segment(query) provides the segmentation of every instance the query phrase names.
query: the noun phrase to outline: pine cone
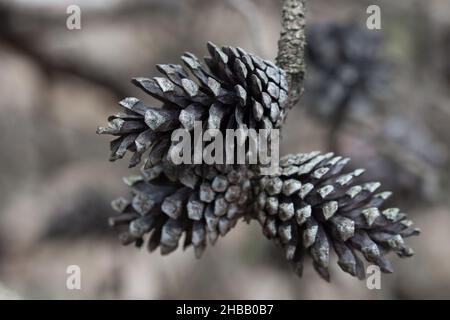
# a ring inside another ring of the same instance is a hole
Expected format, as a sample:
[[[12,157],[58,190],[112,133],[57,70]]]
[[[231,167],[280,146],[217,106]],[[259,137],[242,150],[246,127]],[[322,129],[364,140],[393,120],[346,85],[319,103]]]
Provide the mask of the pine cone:
[[[145,151],[151,149],[149,157],[153,166],[166,157],[170,147],[174,147],[177,143],[170,140],[173,130],[180,128],[192,131],[194,127],[194,121],[202,121],[205,129],[219,129],[225,135],[226,129],[248,128],[253,129],[270,129],[280,127],[285,116],[288,89],[284,71],[269,61],[264,60],[246,52],[242,48],[227,47],[219,48],[210,42],[207,47],[211,56],[204,59],[208,69],[203,66],[197,57],[190,53],[185,53],[181,58],[194,77],[190,77],[182,66],[173,64],[157,65],[157,69],[165,76],[151,79],[143,78],[134,78],[132,82],[149,94],[163,103],[161,107],[152,107],[133,97],[129,97],[119,102],[126,112],[111,116],[107,127],[98,128],[98,133],[115,135],[119,137],[111,142],[111,161],[122,158],[128,150],[134,153],[130,161],[130,167],[137,165]]]
[[[419,229],[411,228],[412,222],[396,208],[381,208],[383,202],[389,198],[390,192],[374,193],[381,185],[377,182],[366,183],[358,185],[353,183],[354,179],[365,171],[360,169],[342,175],[341,171],[350,159],[337,156],[333,157],[333,153],[321,154],[317,151],[305,154],[289,155],[280,159],[280,173],[275,176],[267,176],[260,178],[259,185],[255,190],[255,205],[256,217],[262,226],[265,236],[276,241],[284,250],[287,260],[291,262],[296,273],[301,277],[304,257],[307,252],[312,258],[315,269],[325,279],[329,281],[329,266],[330,250],[332,246],[338,257],[338,264],[342,270],[360,278],[365,278],[364,265],[355,252],[360,251],[367,261],[379,266],[383,272],[392,272],[392,266],[384,256],[392,250],[400,257],[410,257],[414,251],[406,245],[403,239],[419,233]]]
[[[324,23],[315,25],[307,30],[307,44],[305,53],[308,69],[305,85],[305,101],[315,115],[327,118],[333,118],[346,110],[355,112],[359,111],[368,112],[375,101],[387,93],[388,89],[388,82],[391,66],[380,57],[382,42],[378,34],[369,31],[364,27],[360,27],[354,24],[341,25],[334,23]]]
[[[251,200],[252,192],[250,180],[253,174],[243,166],[233,168],[229,166],[223,166],[218,169],[208,165],[196,165],[198,166],[174,168],[173,175],[169,178],[162,172],[158,175],[153,167],[150,173],[144,169],[142,176],[132,177],[124,180],[132,189],[132,198],[118,198],[112,202],[113,209],[121,213],[117,216],[110,218],[110,224],[119,228],[120,238],[123,244],[135,243],[139,248],[144,242],[144,237],[151,233],[147,245],[149,250],[153,252],[159,245],[162,255],[167,254],[175,250],[183,233],[185,233],[184,248],[192,245],[195,250],[195,254],[198,259],[205,249],[208,237],[210,244],[215,243],[219,235],[223,236],[236,225],[238,219],[244,216]]]

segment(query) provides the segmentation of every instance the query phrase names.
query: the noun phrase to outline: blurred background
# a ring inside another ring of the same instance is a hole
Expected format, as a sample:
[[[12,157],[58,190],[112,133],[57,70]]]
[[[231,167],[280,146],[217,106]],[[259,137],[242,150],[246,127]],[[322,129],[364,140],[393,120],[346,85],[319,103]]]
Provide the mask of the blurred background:
[[[450,2],[446,0],[346,0],[342,1],[320,0],[308,1],[308,73],[305,94],[300,104],[289,113],[283,133],[282,154],[316,150],[333,151],[352,158],[351,166],[368,168],[364,179],[381,181],[385,189],[395,191],[392,201],[408,213],[422,231],[422,235],[409,240],[417,255],[405,261],[392,256],[396,273],[382,276],[382,290],[368,290],[364,281],[358,281],[332,265],[332,283],[326,283],[307,265],[302,279],[297,278],[274,245],[264,238],[257,223],[239,225],[213,247],[209,247],[201,260],[196,260],[192,251],[179,250],[167,257],[120,245],[115,233],[107,227],[111,199],[128,192],[120,178],[128,173],[126,160],[109,163],[108,137],[95,135],[96,126],[105,125],[107,115],[118,112],[117,102],[127,96],[145,97],[129,81],[134,76],[157,76],[155,63],[180,63],[179,57],[186,49],[200,56],[206,55],[206,42],[210,40],[218,44],[239,46],[268,59],[275,59],[280,28],[281,0],[139,0],[134,1],[78,0],[1,0],[0,7],[0,298],[135,299],[173,298],[178,299],[349,299],[450,298],[450,208],[449,204],[450,150]],[[80,265],[82,272],[82,290],[66,290],[66,267],[73,264]],[[368,31],[365,27],[367,16],[366,9],[372,3],[381,7],[381,30]],[[68,30],[66,8],[75,3],[81,8],[81,30]]]

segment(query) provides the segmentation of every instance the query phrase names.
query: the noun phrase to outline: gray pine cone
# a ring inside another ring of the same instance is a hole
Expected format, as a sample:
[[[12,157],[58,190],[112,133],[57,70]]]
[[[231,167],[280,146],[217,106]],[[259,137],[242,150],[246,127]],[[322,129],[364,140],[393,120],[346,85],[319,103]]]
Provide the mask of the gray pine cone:
[[[185,233],[184,248],[193,245],[196,257],[200,257],[206,247],[207,238],[211,244],[215,243],[219,235],[224,236],[247,211],[252,195],[251,180],[253,173],[242,166],[237,167],[223,166],[219,168],[203,165],[188,167],[171,167],[175,171],[169,179],[163,171],[156,175],[153,167],[150,172],[143,170],[142,175],[125,179],[132,192],[132,198],[121,197],[112,202],[112,206],[119,214],[109,219],[110,225],[118,227],[120,235],[120,239],[123,244],[135,243],[139,248],[144,242],[144,238],[148,235],[147,248],[152,251],[159,247],[163,255],[168,254],[178,248],[180,237]]]
[[[165,77],[143,78],[134,78],[132,82],[153,97],[163,102],[161,107],[152,107],[133,97],[128,97],[119,103],[126,111],[109,117],[107,126],[98,128],[97,133],[114,135],[119,137],[111,142],[111,161],[122,158],[129,149],[133,154],[130,163],[130,167],[137,165],[141,160],[143,153],[150,149],[150,158],[155,164],[166,157],[170,147],[175,145],[170,140],[173,130],[180,128],[192,131],[194,127],[194,121],[203,121],[203,129],[219,129],[225,134],[225,130],[242,128],[257,129],[279,128],[285,118],[288,87],[285,76],[285,72],[270,62],[248,53],[241,48],[227,47],[220,48],[210,42],[206,45],[211,56],[203,58],[208,68],[203,66],[197,57],[190,53],[185,53],[181,58],[194,77],[190,77],[188,73],[182,66],[173,64],[156,65],[158,69]]]
[[[329,120],[339,116],[345,111],[362,112],[370,111],[375,101],[388,92],[388,80],[392,66],[381,58],[382,40],[379,35],[355,24],[322,23],[314,25],[307,30],[307,44],[305,53],[308,69],[305,85],[305,94],[304,98],[312,113]]]
[[[365,278],[364,265],[354,250],[360,251],[367,261],[379,266],[383,272],[393,272],[391,264],[384,256],[392,251],[401,257],[413,256],[413,250],[405,244],[404,238],[419,234],[420,230],[412,228],[412,222],[396,208],[381,208],[384,201],[390,197],[390,192],[374,193],[381,185],[377,182],[354,184],[354,179],[364,173],[362,168],[349,173],[340,173],[350,159],[336,156],[332,153],[322,154],[316,152],[303,154],[289,155],[280,159],[280,173],[275,176],[265,176],[259,179],[259,186],[255,188],[255,217],[263,227],[265,236],[276,241],[284,250],[287,260],[291,262],[296,273],[301,276],[303,268],[303,261],[306,254],[312,257],[314,267],[321,276],[328,281],[330,276],[328,271],[331,248],[335,251],[338,257],[338,264],[342,270],[360,278]]]

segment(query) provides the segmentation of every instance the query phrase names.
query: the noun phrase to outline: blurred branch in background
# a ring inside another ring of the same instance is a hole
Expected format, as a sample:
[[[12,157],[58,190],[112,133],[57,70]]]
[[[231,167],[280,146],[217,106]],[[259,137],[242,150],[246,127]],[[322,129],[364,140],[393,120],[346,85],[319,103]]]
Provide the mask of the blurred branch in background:
[[[67,74],[78,77],[88,82],[101,87],[110,91],[118,98],[126,96],[126,91],[121,83],[115,80],[111,77],[94,68],[86,62],[67,58],[60,59],[53,57],[42,48],[42,40],[47,32],[56,26],[65,26],[65,20],[61,20],[61,14],[59,17],[48,15],[37,14],[31,9],[22,9],[0,3],[0,41],[22,54],[26,56],[38,66],[47,77],[52,77],[59,73]],[[21,22],[26,22],[27,25],[36,26],[30,31],[20,31]]]
[[[265,45],[267,42],[264,38],[264,23],[262,18],[255,3],[251,0],[227,0],[230,6],[236,10],[245,18],[251,37],[255,51],[255,53],[264,57],[268,57],[268,51]]]
[[[49,79],[57,74],[65,74],[77,77],[89,83],[110,91],[118,100],[127,95],[127,84],[120,81],[92,63],[83,58],[71,56],[55,57],[44,45],[44,40],[51,32],[65,28],[67,16],[64,5],[58,11],[58,5],[54,6],[48,5],[44,7],[34,6],[21,6],[20,4],[6,3],[3,0],[0,4],[0,41],[20,53],[26,56],[38,66]],[[133,1],[121,2],[117,5],[100,9],[96,8],[83,9],[82,13],[83,21],[93,21],[97,23],[120,19],[132,20],[140,17],[144,18],[150,14],[155,14],[159,12],[180,12],[185,6],[185,1],[168,0],[152,0],[148,1]]]

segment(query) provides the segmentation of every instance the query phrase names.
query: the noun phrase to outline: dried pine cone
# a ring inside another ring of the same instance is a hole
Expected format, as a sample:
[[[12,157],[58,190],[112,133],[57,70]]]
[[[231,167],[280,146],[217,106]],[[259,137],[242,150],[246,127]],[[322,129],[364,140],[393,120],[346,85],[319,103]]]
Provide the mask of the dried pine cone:
[[[162,107],[152,107],[132,96],[119,102],[126,112],[111,116],[107,127],[97,129],[98,133],[115,135],[119,137],[111,142],[111,161],[122,158],[128,150],[134,153],[130,161],[131,168],[139,163],[144,152],[151,149],[150,156],[155,165],[161,158],[165,158],[170,147],[176,145],[170,140],[173,130],[180,128],[192,131],[194,127],[194,121],[202,121],[204,129],[219,129],[224,135],[227,129],[247,128],[252,129],[267,129],[278,128],[283,122],[288,89],[284,71],[269,61],[264,60],[246,52],[242,48],[227,47],[219,48],[210,42],[207,47],[211,56],[204,59],[208,69],[203,66],[197,57],[190,53],[185,53],[181,58],[194,77],[190,77],[182,66],[173,64],[157,65],[157,69],[165,76],[151,79],[143,78],[134,78],[133,83],[155,98],[162,102]]]
[[[244,216],[251,200],[252,192],[250,180],[253,173],[244,167],[216,166],[198,165],[194,167],[187,167],[173,168],[177,171],[169,178],[163,172],[158,176],[152,171],[149,176],[145,169],[142,176],[134,177],[125,180],[132,190],[132,198],[119,198],[113,201],[113,208],[121,214],[110,218],[110,224],[121,230],[120,237],[123,244],[135,243],[139,247],[143,244],[145,236],[151,233],[146,246],[151,252],[159,246],[162,254],[167,254],[175,250],[183,233],[185,233],[184,248],[191,245],[195,248],[195,255],[199,258],[205,249],[208,237],[210,243],[214,244],[219,235],[223,236],[237,223],[238,219]]]
[[[353,24],[340,25],[335,23],[316,24],[307,30],[307,44],[305,53],[308,69],[305,85],[305,98],[306,103],[314,114],[328,119],[339,116],[343,111],[364,112],[369,111],[375,101],[387,93],[389,72],[391,66],[380,57],[382,42],[378,34]]]
[[[365,278],[364,265],[355,252],[360,251],[366,260],[379,266],[383,272],[392,272],[392,266],[384,256],[392,250],[400,257],[410,257],[414,252],[404,243],[404,238],[418,234],[420,230],[411,228],[412,222],[396,208],[381,208],[384,201],[390,197],[390,192],[374,193],[381,185],[377,182],[354,184],[354,179],[363,173],[362,168],[342,175],[341,171],[350,159],[317,152],[285,156],[280,161],[280,173],[275,176],[265,176],[260,179],[259,187],[255,188],[255,205],[256,217],[262,226],[265,236],[276,241],[284,250],[287,258],[293,265],[298,276],[302,274],[304,256],[307,252],[312,258],[315,269],[324,279],[329,280],[329,263],[331,246],[338,256],[338,264],[342,270],[360,278]]]

